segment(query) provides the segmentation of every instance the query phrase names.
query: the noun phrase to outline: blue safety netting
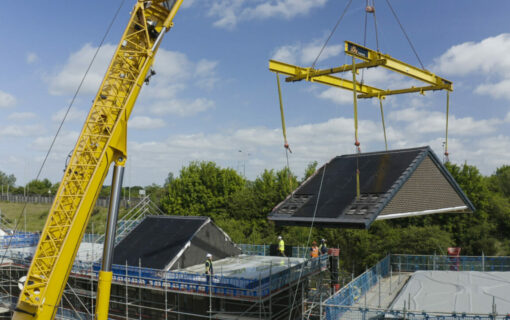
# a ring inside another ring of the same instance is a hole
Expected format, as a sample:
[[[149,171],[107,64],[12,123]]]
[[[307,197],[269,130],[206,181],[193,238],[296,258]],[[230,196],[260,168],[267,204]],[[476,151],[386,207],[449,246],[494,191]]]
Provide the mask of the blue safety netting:
[[[112,266],[113,278],[114,281],[122,283],[141,285],[148,287],[166,288],[170,290],[176,290],[197,293],[209,293],[210,289],[214,295],[257,298],[266,296],[270,293],[278,290],[297,281],[299,277],[305,278],[311,274],[318,272],[327,268],[327,256],[320,256],[322,257],[307,260],[303,262],[278,272],[256,278],[231,277],[219,275],[213,275],[210,279],[204,274],[199,274],[177,271],[165,271],[147,268],[117,265]],[[73,268],[73,272],[78,273],[85,273],[89,272],[91,267],[96,277],[100,268],[99,264],[95,263],[91,266],[76,264]]]
[[[9,247],[12,248],[28,247],[33,246],[37,244],[39,240],[40,234],[36,233],[22,232],[15,232],[17,233],[7,235],[0,237],[0,247],[5,248]]]
[[[390,271],[390,256],[388,255],[374,266],[356,278],[340,290],[334,295],[328,299],[325,303],[330,305],[347,306],[351,306],[354,304],[375,285],[377,284],[381,277],[384,277],[388,275]],[[327,319],[338,319],[342,314],[343,309],[337,308],[331,308],[327,307],[326,310]]]

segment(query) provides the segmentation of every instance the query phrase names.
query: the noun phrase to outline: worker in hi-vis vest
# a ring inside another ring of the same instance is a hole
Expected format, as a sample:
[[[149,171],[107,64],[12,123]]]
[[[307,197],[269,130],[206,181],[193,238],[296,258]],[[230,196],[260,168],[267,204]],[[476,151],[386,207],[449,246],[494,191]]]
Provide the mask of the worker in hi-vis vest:
[[[211,281],[211,277],[213,274],[213,270],[212,255],[209,253],[208,252],[206,256],[205,267],[205,272],[207,280],[207,284],[208,283]]]
[[[317,245],[316,241],[313,241],[312,244],[312,246],[310,250],[310,257],[313,258],[318,258],[319,256],[319,249]]]
[[[320,254],[322,255],[326,255],[328,252],[327,243],[326,239],[322,238],[324,239],[321,239],[321,245],[319,246]]]
[[[283,239],[282,236],[278,236],[278,249],[277,251],[279,256],[286,257],[285,252],[285,244]]]

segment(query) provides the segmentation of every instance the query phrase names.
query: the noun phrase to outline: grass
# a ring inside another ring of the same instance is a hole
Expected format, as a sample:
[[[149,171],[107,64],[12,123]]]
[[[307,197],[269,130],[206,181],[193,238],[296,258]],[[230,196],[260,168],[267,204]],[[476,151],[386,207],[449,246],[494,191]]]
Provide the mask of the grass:
[[[20,203],[0,202],[0,210],[2,218],[6,219],[13,227],[18,220],[20,220],[18,224],[18,230],[32,232],[41,231],[43,228],[45,223],[51,206],[48,204],[39,204],[27,203],[24,215],[23,212],[24,203]],[[104,233],[105,229],[107,213],[107,208],[99,207],[95,207],[89,221],[86,232],[88,233],[92,233],[92,228],[95,234],[100,234]],[[127,211],[124,209],[120,209],[119,216],[121,217]]]

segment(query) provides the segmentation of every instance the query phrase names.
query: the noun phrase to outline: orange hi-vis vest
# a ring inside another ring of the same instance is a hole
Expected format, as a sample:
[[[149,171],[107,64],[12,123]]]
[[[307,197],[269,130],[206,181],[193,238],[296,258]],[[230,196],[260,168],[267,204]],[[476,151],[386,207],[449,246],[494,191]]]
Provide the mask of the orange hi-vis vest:
[[[312,247],[310,254],[311,258],[317,258],[319,255],[319,251],[318,247]]]

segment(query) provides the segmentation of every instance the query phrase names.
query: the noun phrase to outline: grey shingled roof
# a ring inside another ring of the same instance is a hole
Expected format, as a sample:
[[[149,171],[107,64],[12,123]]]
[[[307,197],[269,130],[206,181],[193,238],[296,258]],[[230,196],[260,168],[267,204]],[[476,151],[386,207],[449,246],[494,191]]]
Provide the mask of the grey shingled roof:
[[[268,218],[280,225],[294,225],[309,226],[313,220],[315,226],[357,228],[368,228],[374,220],[394,218],[444,212],[471,212],[475,210],[472,204],[440,160],[429,147],[417,148],[338,156],[329,161],[282,202],[274,208]],[[356,168],[360,169],[360,184],[361,198],[356,198]],[[323,180],[320,195],[318,191]],[[316,210],[315,219],[312,218]]]

